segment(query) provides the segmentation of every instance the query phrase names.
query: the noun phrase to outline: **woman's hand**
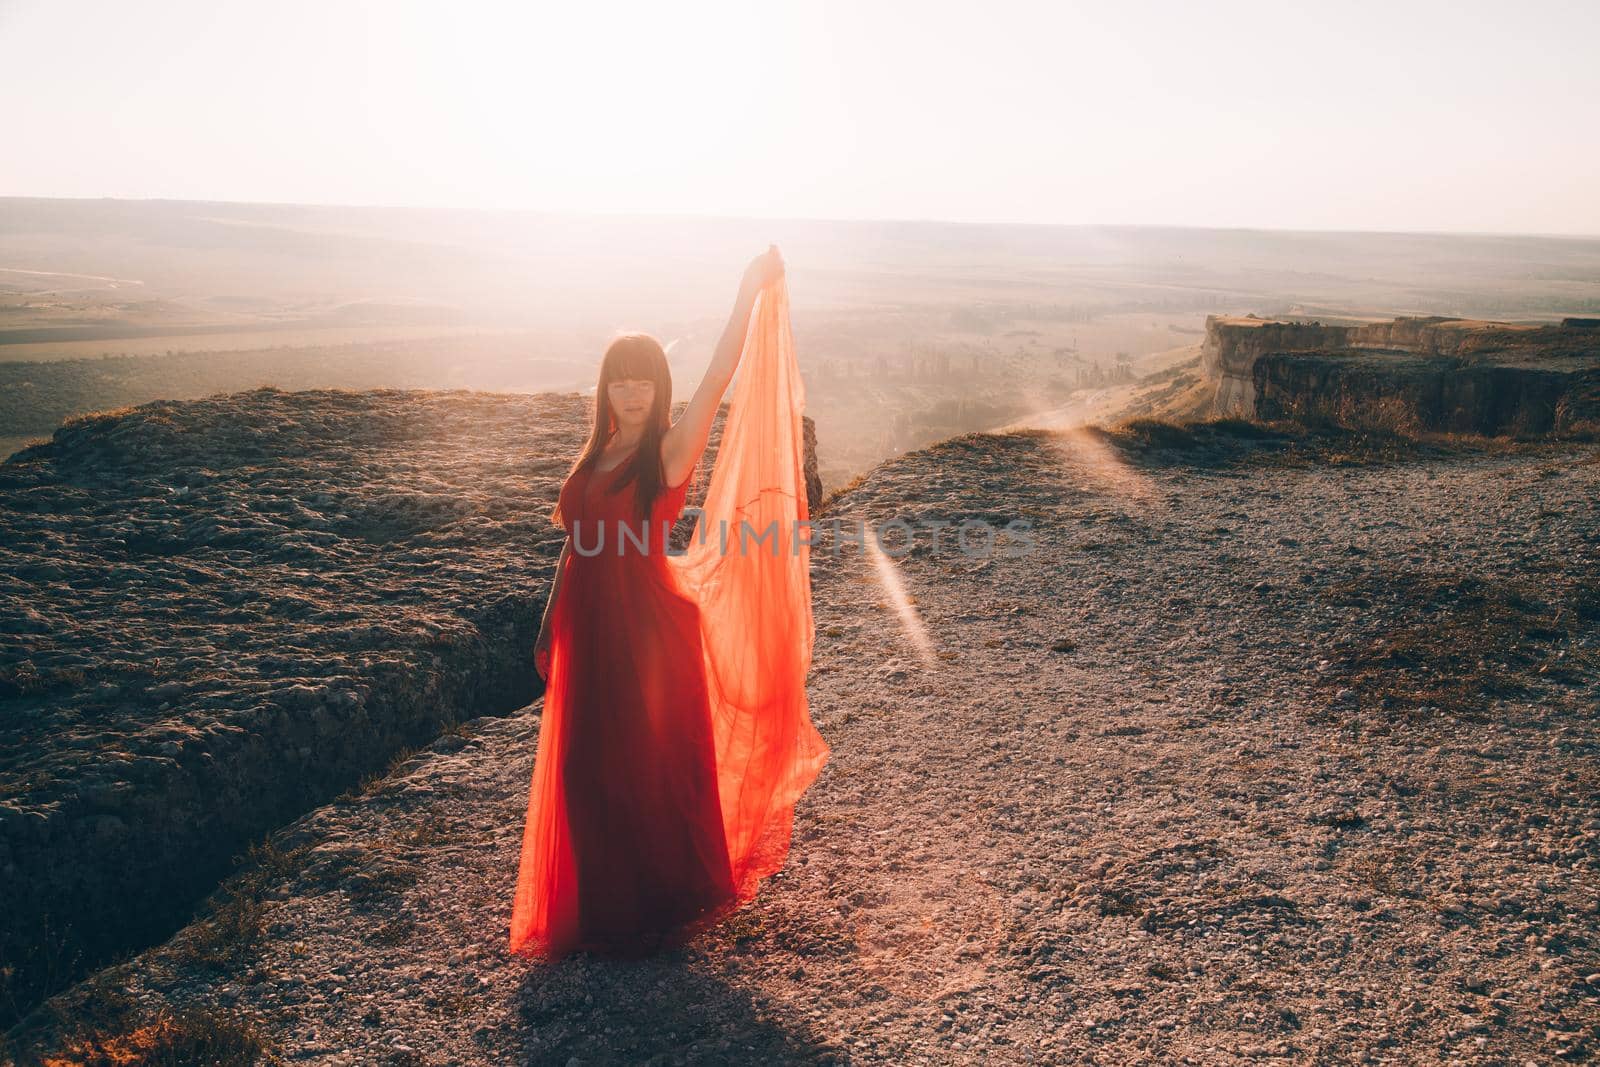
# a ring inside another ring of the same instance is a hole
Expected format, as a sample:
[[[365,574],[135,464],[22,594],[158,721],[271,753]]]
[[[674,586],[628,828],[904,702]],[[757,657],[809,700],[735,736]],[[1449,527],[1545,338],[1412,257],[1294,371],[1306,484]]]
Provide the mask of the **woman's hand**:
[[[775,244],[769,246],[768,250],[752,260],[746,270],[741,287],[744,292],[753,296],[784,276],[785,264]]]
[[[536,670],[542,680],[548,681],[551,639],[551,635],[547,625],[542,625],[539,635],[534,646],[534,659]]]

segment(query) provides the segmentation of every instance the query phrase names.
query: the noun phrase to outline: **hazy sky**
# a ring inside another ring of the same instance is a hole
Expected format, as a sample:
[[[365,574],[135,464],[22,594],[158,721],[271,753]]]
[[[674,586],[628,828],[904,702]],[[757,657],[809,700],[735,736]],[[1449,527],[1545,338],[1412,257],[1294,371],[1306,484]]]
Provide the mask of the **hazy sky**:
[[[1600,234],[1600,0],[1298,3],[1286,2],[800,2],[490,3],[389,0],[106,0],[0,0],[0,97],[9,103],[0,154],[0,194],[667,212],[756,216]]]

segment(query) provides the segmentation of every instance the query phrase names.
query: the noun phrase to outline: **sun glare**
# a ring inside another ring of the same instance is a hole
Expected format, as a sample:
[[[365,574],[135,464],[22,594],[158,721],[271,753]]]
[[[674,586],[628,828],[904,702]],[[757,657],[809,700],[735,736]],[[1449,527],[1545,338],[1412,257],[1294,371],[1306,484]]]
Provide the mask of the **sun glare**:
[[[938,660],[927,627],[906,592],[903,581],[894,560],[878,546],[876,537],[870,530],[864,542],[873,563],[877,581],[900,625],[902,632],[925,667],[932,669],[938,667]]]

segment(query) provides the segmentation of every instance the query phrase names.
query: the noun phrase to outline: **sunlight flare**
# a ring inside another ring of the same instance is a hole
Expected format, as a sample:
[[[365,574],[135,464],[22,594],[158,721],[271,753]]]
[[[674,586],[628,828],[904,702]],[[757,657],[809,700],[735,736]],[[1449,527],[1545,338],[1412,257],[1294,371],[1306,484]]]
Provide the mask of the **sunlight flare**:
[[[888,599],[898,619],[903,633],[913,647],[924,666],[931,669],[939,665],[927,627],[905,591],[903,581],[894,560],[880,548],[875,533],[870,533],[865,540],[866,549],[872,559],[878,584]]]
[[[1053,432],[1048,440],[1070,465],[1080,471],[1094,488],[1111,496],[1136,503],[1145,508],[1166,509],[1166,499],[1150,477],[1134,468],[1092,427],[1078,426],[1062,432]]]

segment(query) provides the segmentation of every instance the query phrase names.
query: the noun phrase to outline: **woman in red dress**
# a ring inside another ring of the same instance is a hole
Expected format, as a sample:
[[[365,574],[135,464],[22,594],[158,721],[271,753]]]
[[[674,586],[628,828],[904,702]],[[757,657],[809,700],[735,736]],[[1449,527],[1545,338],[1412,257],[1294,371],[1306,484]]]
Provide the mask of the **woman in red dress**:
[[[804,397],[794,357],[782,260],[774,246],[751,263],[709,369],[678,421],[671,422],[671,379],[662,346],[647,334],[620,335],[602,360],[590,438],[561,488],[554,519],[568,531],[534,656],[546,688],[510,929],[511,951],[555,958],[577,949],[628,956],[678,942],[749,898],[786,859],[794,803],[818,774],[829,752],[810,722],[804,687],[813,639],[801,430]],[[741,368],[695,536],[684,554],[670,551],[666,536],[681,512],[724,391]]]

